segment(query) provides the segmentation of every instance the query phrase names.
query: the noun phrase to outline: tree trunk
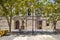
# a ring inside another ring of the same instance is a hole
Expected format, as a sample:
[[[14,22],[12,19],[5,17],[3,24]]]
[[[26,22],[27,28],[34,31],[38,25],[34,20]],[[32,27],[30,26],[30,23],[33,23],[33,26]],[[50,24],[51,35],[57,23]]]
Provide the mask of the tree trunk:
[[[9,33],[11,33],[11,24],[9,24]]]
[[[9,28],[9,32],[11,32],[11,22],[13,21],[9,22],[9,20],[7,20],[7,21]],[[11,18],[11,20],[12,20],[12,19]]]
[[[52,22],[54,23],[54,30],[56,30],[56,25],[57,21]]]
[[[10,7],[11,11],[10,9],[11,12],[9,22],[9,31],[11,34],[11,29],[12,19],[13,15],[12,11],[13,7],[12,9],[12,3],[11,5],[11,9]]]
[[[11,32],[11,28],[12,18],[13,14],[12,16],[12,3],[11,5],[11,9],[10,7],[11,11],[11,14],[8,18],[7,13],[9,13],[3,4],[0,4],[3,8],[3,10],[5,13],[5,17],[6,17],[9,28],[9,32]],[[10,20],[9,18],[10,16]]]
[[[11,12],[10,18],[6,16],[6,18],[8,23],[9,29],[10,34],[11,32],[11,30],[12,18],[13,17]]]

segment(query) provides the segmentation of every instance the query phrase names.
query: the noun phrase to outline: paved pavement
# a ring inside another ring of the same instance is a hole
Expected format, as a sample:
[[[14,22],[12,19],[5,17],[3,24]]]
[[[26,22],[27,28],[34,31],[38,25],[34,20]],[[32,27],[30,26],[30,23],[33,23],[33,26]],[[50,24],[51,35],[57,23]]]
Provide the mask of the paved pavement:
[[[38,34],[36,35],[11,35],[0,37],[0,40],[60,40],[60,34],[55,34],[57,35],[53,34],[49,35],[45,34],[41,35],[42,34]]]

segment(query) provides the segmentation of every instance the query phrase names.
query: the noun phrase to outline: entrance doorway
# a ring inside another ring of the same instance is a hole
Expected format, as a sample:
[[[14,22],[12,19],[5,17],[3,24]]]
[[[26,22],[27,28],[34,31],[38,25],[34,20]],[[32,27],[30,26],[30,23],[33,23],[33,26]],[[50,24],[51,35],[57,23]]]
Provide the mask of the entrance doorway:
[[[18,20],[15,22],[15,29],[19,29],[19,24],[20,24]]]
[[[22,29],[23,31],[24,27],[24,20],[22,20],[21,30]]]
[[[42,21],[38,21],[39,26],[38,29],[42,29]]]

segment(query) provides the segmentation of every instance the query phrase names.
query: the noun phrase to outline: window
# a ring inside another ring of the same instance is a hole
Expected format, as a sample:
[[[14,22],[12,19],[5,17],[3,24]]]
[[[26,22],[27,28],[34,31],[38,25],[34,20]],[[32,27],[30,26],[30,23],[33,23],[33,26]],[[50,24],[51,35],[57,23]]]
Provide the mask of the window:
[[[22,29],[24,29],[24,20],[22,20],[21,30]]]
[[[47,26],[49,26],[49,22],[47,20],[46,25]]]
[[[39,21],[39,25],[38,29],[42,29],[42,21]]]
[[[39,25],[42,24],[42,21],[39,21]]]
[[[19,29],[19,24],[20,24],[18,19],[15,23],[16,26],[15,29]]]

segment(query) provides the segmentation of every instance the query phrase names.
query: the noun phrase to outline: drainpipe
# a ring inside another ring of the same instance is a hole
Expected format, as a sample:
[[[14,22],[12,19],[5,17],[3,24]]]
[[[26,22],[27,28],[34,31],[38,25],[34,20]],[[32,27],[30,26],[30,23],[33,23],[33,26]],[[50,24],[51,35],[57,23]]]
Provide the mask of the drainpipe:
[[[32,13],[32,36],[34,33],[34,15]]]
[[[27,29],[27,16],[26,18],[26,31]]]

